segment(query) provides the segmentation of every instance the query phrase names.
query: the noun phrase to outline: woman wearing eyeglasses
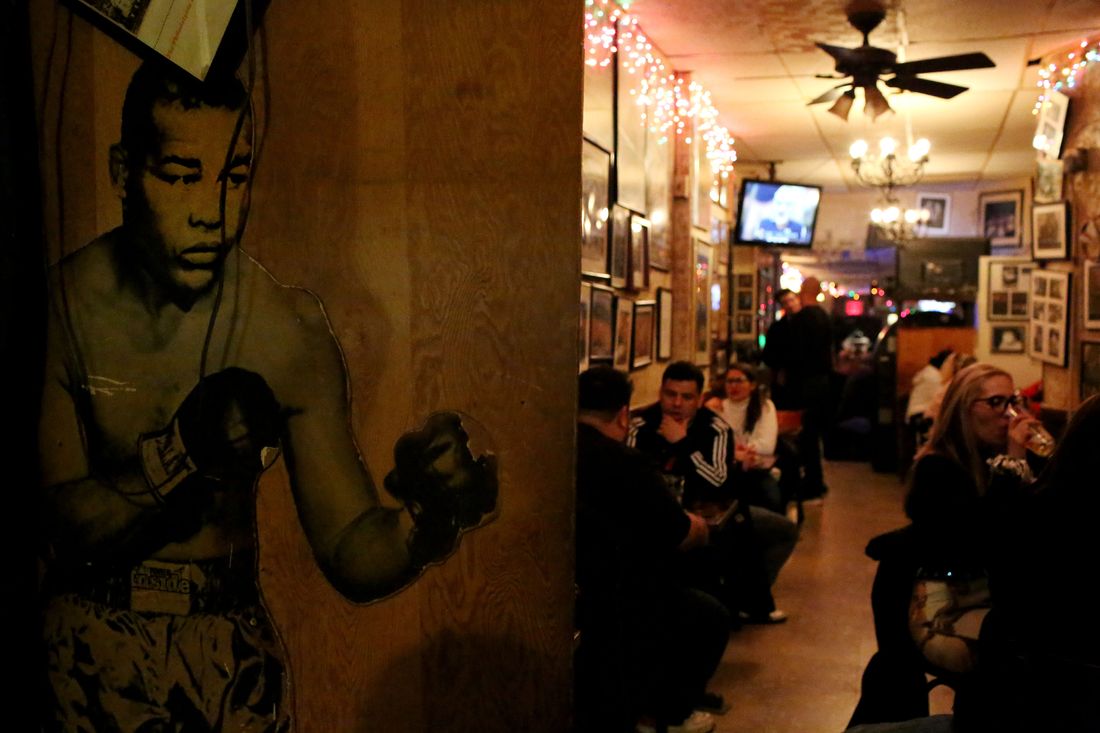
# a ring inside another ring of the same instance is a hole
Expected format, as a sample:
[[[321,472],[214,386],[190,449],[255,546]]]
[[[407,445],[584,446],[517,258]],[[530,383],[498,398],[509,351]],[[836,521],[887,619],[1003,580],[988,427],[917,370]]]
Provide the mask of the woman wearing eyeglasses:
[[[778,435],[778,423],[775,405],[762,391],[756,381],[755,371],[750,365],[732,364],[727,371],[725,382],[726,397],[721,401],[719,412],[735,433],[735,457],[744,469],[743,477],[747,488],[746,494],[750,503],[782,514],[784,508],[778,484],[770,472],[776,461],[775,453]]]
[[[956,690],[956,709],[966,705],[968,684],[972,683],[979,633],[990,606],[987,577],[995,556],[997,525],[1007,509],[1031,486],[1032,474],[1025,447],[1034,417],[1014,409],[1018,400],[1010,374],[989,364],[977,363],[959,371],[949,385],[927,443],[923,447],[910,474],[905,510],[912,522],[909,527],[873,539],[866,553],[881,563],[871,593],[879,649],[864,672],[862,697],[850,725],[910,719],[928,715],[926,671],[941,673],[950,678]]]

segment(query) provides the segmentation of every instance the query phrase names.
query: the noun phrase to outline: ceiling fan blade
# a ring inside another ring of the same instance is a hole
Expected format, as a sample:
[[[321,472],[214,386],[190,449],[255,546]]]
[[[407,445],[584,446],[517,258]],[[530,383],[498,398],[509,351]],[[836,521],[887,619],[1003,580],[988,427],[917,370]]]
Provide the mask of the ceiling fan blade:
[[[884,70],[907,76],[912,76],[917,74],[986,68],[992,68],[996,65],[984,53],[976,52],[965,54],[953,55],[913,61],[896,64]]]
[[[847,47],[843,47],[817,42],[814,44],[839,61],[840,60],[846,60],[850,58],[852,49]]]
[[[841,96],[843,88],[851,86],[851,83],[844,83],[834,87],[808,103],[808,107],[810,105],[829,102],[834,100]]]
[[[904,76],[906,77],[895,77],[889,80],[884,80],[885,85],[894,88],[929,95],[945,99],[950,99],[967,90],[968,87],[914,77]]]

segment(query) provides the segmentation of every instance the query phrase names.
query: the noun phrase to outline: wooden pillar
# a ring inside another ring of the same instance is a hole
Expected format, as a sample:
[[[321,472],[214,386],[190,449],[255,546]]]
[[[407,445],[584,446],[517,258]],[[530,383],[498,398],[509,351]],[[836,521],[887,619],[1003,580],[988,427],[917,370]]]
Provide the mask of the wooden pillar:
[[[692,146],[687,142],[693,135],[693,120],[689,119],[682,135],[674,135],[672,199],[670,223],[671,256],[672,260],[671,281],[674,295],[672,356],[674,360],[694,360],[695,317],[694,312],[694,253],[692,231],[692,200],[693,190],[691,173],[692,161]],[[685,90],[691,82],[690,73],[681,73]]]
[[[264,596],[288,658],[296,731],[324,733],[448,731],[559,733],[569,728],[574,581],[572,534],[576,366],[575,362],[582,87],[582,4],[571,0],[523,1],[319,0],[306,6],[272,2],[257,35],[261,74],[257,100],[262,151],[254,172],[251,215],[242,247],[283,283],[308,288],[320,297],[345,359],[352,402],[351,428],[377,484],[393,465],[393,443],[435,410],[459,410],[478,450],[492,450],[499,463],[500,517],[466,535],[454,556],[396,595],[365,606],[346,601],[322,577],[301,529],[285,471],[267,471],[258,488],[260,572]],[[59,147],[45,144],[46,204],[53,260],[119,223],[120,208],[107,176],[107,147],[118,139],[121,97],[140,58],[54,0],[31,2],[34,73],[47,141],[58,128]]]

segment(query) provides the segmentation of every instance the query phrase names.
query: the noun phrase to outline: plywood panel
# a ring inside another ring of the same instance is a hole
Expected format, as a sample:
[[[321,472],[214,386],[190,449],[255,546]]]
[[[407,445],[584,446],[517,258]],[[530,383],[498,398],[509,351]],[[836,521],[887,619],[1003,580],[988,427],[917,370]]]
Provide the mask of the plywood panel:
[[[258,490],[261,583],[289,660],[296,731],[543,731],[557,733],[568,728],[572,623],[572,463],[575,394],[575,299],[579,267],[575,203],[580,195],[582,4],[463,1],[442,7],[426,0],[383,0],[369,4],[319,0],[306,11],[289,3],[272,3],[258,37],[260,75],[256,98],[261,137],[245,248],[284,283],[308,288],[320,297],[344,355],[352,399],[351,428],[377,483],[390,468],[394,441],[435,409],[459,410],[477,445],[498,455],[502,496],[500,519],[466,536],[457,554],[393,597],[364,607],[341,598],[321,575],[299,525],[283,464],[264,475]],[[60,147],[45,146],[44,167],[53,172],[61,150],[63,198],[47,183],[53,253],[72,250],[121,219],[106,175],[106,147],[117,138],[120,95],[139,59],[78,18],[69,41],[69,11],[39,0],[32,4],[36,82],[47,131],[60,126]]]
[[[977,330],[968,328],[903,328],[898,330],[897,353],[897,372],[896,383],[898,396],[909,393],[913,376],[926,364],[930,358],[943,349],[950,348],[958,353],[975,354],[977,339]]]

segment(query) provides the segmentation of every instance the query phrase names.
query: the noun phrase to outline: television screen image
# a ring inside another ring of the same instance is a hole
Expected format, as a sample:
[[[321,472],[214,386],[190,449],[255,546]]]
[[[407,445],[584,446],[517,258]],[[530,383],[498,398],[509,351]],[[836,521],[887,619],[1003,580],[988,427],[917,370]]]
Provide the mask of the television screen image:
[[[821,189],[815,186],[752,180],[744,180],[741,190],[736,238],[739,243],[784,246],[811,247],[821,195]]]

